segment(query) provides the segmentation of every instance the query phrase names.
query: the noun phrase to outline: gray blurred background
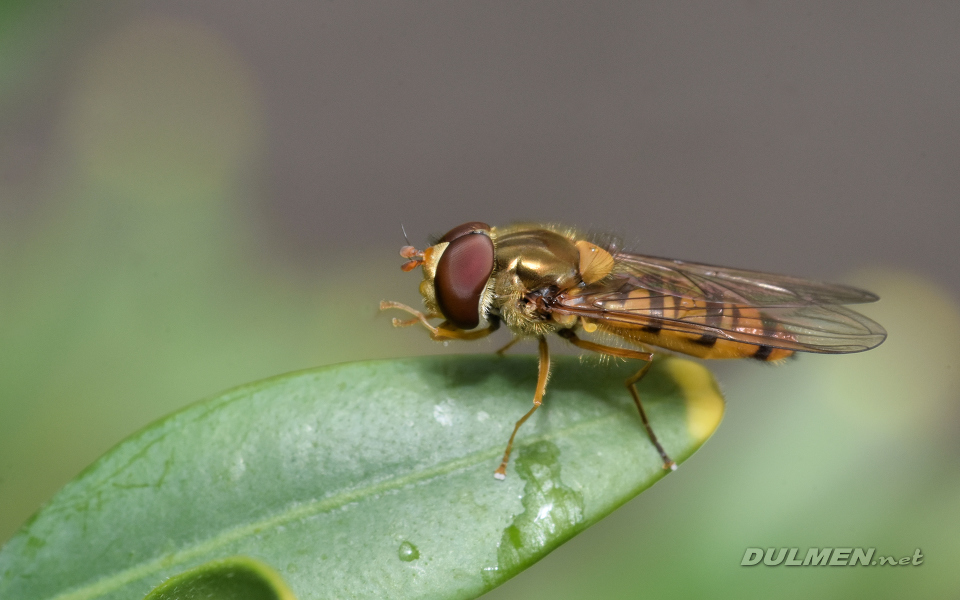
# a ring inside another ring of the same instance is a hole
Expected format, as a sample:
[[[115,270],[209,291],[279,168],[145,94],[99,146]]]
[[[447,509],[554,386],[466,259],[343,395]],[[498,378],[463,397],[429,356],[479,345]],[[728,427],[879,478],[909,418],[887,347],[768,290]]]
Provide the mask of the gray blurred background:
[[[960,3],[658,3],[217,1],[57,2],[6,1],[0,11],[0,541],[7,539],[55,491],[115,443],[159,416],[228,387],[285,371],[339,361],[451,351],[489,352],[506,338],[442,349],[416,330],[393,330],[375,308],[383,297],[417,304],[417,275],[400,273],[401,223],[417,246],[463,221],[555,221],[618,234],[638,252],[857,284],[879,293],[884,300],[862,310],[887,327],[891,338],[875,352],[843,357],[805,356],[786,367],[710,363],[728,399],[728,416],[713,440],[680,470],[488,597],[492,598],[781,597],[943,597],[960,589],[960,409]],[[922,567],[788,569],[738,566],[746,547],[871,546],[885,556],[926,555]]]

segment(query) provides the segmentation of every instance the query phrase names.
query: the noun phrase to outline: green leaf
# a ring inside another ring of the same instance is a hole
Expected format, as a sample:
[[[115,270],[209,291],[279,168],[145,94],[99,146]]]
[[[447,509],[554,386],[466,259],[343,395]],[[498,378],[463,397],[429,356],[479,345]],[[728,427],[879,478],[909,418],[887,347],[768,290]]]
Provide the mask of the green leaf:
[[[144,600],[297,600],[277,573],[267,565],[247,557],[237,556],[205,563],[180,575],[170,578],[148,594]]]
[[[473,598],[510,578],[665,475],[660,459],[647,437],[623,383],[632,365],[589,365],[570,357],[557,357],[543,407],[523,426],[505,482],[492,477],[515,421],[530,407],[537,370],[535,357],[450,356],[345,364],[285,375],[251,384],[194,405],[144,429],[113,449],[70,483],[0,550],[0,598],[37,599],[140,598],[166,579],[209,561],[239,555],[249,556],[276,568],[299,598]],[[708,371],[689,361],[666,359],[656,362],[639,387],[652,425],[671,456],[680,463],[706,440],[720,421],[724,404]]]

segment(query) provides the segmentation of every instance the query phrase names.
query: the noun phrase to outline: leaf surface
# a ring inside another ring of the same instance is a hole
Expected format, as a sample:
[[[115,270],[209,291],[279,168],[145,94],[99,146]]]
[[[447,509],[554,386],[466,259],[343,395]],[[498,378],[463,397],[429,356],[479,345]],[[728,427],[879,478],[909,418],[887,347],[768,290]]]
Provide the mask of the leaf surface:
[[[514,423],[530,407],[537,373],[536,358],[459,355],[343,364],[285,375],[244,386],[188,407],[142,430],[114,448],[65,487],[0,550],[0,597],[24,599],[140,598],[171,577],[208,562],[241,555],[257,560],[276,570],[298,598],[473,598],[522,570],[665,475],[660,459],[647,437],[623,383],[632,365],[586,365],[571,357],[557,357],[543,407],[522,427],[505,482],[492,477]],[[657,361],[639,386],[651,423],[668,452],[679,464],[710,436],[722,417],[723,401],[709,372],[693,362],[670,358]]]

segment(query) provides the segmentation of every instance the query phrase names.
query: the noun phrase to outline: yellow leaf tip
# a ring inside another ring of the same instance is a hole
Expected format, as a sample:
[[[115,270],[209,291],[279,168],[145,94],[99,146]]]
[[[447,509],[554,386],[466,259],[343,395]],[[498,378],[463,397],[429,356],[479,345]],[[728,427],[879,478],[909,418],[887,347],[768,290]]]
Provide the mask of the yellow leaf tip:
[[[671,358],[666,361],[666,368],[682,390],[687,410],[687,429],[692,438],[698,443],[702,443],[711,436],[721,422],[725,407],[723,398],[709,370],[691,361]]]

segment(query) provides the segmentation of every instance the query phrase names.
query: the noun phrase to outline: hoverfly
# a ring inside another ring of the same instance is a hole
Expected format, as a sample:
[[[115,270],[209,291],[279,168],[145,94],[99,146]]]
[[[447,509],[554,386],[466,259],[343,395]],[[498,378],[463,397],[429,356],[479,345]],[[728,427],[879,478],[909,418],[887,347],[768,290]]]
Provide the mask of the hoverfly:
[[[552,225],[522,224],[499,228],[478,221],[456,226],[423,251],[407,245],[400,250],[404,272],[422,265],[423,279],[419,287],[427,311],[422,312],[397,302],[381,302],[380,309],[401,309],[414,317],[407,320],[392,319],[397,328],[421,323],[435,340],[473,340],[489,335],[505,323],[515,336],[499,353],[523,338],[536,338],[539,344],[539,372],[532,408],[516,422],[495,477],[503,480],[517,431],[542,403],[551,364],[546,336],[555,333],[577,347],[605,355],[639,360],[645,363],[626,383],[647,433],[668,470],[676,468],[651,428],[635,385],[652,366],[652,347],[708,359],[751,358],[762,361],[781,361],[797,352],[850,353],[872,349],[884,341],[887,333],[879,324],[843,306],[878,301],[877,295],[853,287],[810,281],[798,278],[647,256],[621,251],[617,242],[590,240],[574,230]],[[580,338],[580,332],[599,332],[623,341],[623,347],[604,345]],[[436,327],[428,320],[443,319]]]

